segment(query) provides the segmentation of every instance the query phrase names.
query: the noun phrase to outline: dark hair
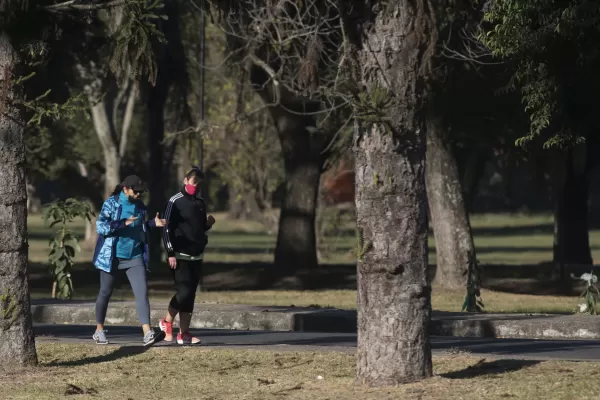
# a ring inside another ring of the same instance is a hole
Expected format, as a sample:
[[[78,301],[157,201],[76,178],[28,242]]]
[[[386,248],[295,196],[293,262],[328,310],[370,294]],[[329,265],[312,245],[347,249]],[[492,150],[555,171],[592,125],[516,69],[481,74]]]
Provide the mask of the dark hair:
[[[200,168],[196,166],[192,166],[191,170],[184,176],[189,180],[192,179],[197,182],[204,180],[204,174],[200,169]]]
[[[122,184],[117,184],[111,195],[112,196],[118,195],[119,193],[123,191],[123,187]]]

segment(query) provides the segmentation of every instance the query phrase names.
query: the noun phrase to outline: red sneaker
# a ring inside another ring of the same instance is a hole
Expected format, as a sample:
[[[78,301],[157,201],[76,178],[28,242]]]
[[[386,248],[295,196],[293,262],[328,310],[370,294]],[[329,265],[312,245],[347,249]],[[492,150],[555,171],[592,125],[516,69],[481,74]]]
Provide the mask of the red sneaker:
[[[177,343],[181,345],[193,345],[200,344],[201,340],[200,339],[193,336],[188,332],[182,334],[181,331],[177,336]]]
[[[168,322],[164,319],[161,319],[159,323],[159,327],[161,331],[165,332],[165,338],[164,340],[168,342],[172,342],[173,340],[173,333],[172,335],[173,329],[173,322]]]

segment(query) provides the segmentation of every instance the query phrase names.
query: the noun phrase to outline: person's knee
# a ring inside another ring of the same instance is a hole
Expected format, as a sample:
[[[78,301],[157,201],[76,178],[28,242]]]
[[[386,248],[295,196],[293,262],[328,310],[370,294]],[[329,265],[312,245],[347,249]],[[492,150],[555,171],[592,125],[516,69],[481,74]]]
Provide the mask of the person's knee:
[[[101,299],[107,299],[111,297],[113,290],[113,288],[111,287],[101,287],[99,291],[99,293],[98,297]]]
[[[195,289],[188,285],[181,287],[177,295],[177,301],[180,307],[179,311],[186,312],[190,312],[193,308],[194,303],[195,299]]]

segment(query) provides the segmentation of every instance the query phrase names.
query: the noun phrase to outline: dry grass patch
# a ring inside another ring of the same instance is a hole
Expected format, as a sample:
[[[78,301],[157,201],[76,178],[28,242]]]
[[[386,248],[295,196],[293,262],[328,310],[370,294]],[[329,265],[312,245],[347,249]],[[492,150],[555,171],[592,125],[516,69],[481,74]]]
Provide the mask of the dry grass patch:
[[[597,378],[597,364],[589,363],[517,361],[513,360],[488,360],[460,355],[434,358],[435,377],[426,381],[394,388],[367,388],[355,384],[355,355],[343,353],[275,352],[271,351],[214,349],[154,348],[144,352],[139,348],[102,347],[83,345],[39,344],[38,349],[41,367],[12,370],[0,375],[0,399],[64,399],[72,395],[76,398],[135,399],[156,398],[159,393],[168,394],[167,398],[190,399],[300,399],[306,400],[329,399],[426,399],[431,400],[464,399],[543,399],[548,400],[571,399],[595,399],[600,388],[600,382]]]

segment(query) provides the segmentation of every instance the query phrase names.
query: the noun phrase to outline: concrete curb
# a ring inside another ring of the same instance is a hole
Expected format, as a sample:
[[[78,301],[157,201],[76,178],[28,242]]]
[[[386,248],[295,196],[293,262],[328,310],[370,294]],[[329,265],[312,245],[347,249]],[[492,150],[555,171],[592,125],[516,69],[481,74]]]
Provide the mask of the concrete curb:
[[[429,331],[431,335],[488,338],[575,339],[600,339],[600,318],[586,315],[478,314],[442,312],[433,312]],[[202,303],[196,305],[191,324],[192,328],[226,329],[237,330],[254,330],[356,333],[357,319],[356,311],[325,308],[277,307]],[[33,323],[91,325],[95,324],[95,304],[91,302],[73,302],[39,301],[33,301],[32,308]],[[109,307],[106,320],[106,325],[139,325],[134,302],[112,302]],[[164,307],[153,308],[151,312],[152,323],[156,326],[166,312],[166,303]]]

